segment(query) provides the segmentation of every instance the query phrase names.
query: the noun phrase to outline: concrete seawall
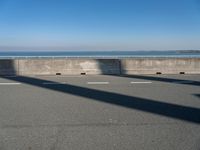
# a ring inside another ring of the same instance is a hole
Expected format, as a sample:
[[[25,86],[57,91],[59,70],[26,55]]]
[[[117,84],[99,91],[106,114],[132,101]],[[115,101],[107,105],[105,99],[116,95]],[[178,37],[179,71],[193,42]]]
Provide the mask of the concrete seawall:
[[[133,59],[125,59],[121,60],[121,73],[124,74],[154,74],[158,73],[167,74],[178,74],[182,72],[182,73],[193,74],[199,74],[200,72],[200,58],[135,58]]]
[[[0,60],[0,75],[14,75],[12,74],[21,75],[54,75],[58,74],[65,75],[70,75],[91,74],[120,74],[120,61],[117,59],[12,59],[8,60]]]
[[[113,74],[117,75],[122,74],[154,74],[158,73],[167,74],[177,74],[181,73],[192,74],[200,74],[200,58],[148,58],[114,59],[95,59],[83,58],[81,59],[69,58],[67,59],[14,59],[0,60],[0,75],[54,75],[58,74],[65,75],[69,75],[92,74]]]

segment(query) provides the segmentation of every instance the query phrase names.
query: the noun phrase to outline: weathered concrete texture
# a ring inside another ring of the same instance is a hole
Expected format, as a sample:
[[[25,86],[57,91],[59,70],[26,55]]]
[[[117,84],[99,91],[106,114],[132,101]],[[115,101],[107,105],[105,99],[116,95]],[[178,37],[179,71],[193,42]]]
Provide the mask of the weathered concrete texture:
[[[159,72],[163,74],[178,74],[182,72],[189,74],[200,74],[200,58],[143,58],[121,59],[122,60],[116,59],[91,59],[87,58],[83,59],[70,59],[30,59],[0,60],[0,75],[16,75],[14,74],[21,75],[54,75],[58,73],[62,75],[78,75],[82,73],[89,74],[147,74],[155,74]]]
[[[11,60],[8,59],[4,60],[0,60],[0,75],[13,75],[17,74],[18,70],[18,60]]]
[[[119,60],[115,59],[28,59],[24,60],[19,60],[19,74],[24,75],[33,75],[31,74],[38,75],[56,75],[54,74],[59,73],[62,75],[75,74],[75,75],[83,73],[90,74],[119,74],[120,72],[120,64]]]
[[[35,60],[31,59],[26,59],[24,60],[19,60],[19,74],[22,75],[40,75],[51,74],[52,71],[50,70],[54,69],[52,67],[52,60],[50,59],[39,59]]]
[[[190,74],[196,74],[200,73],[200,58],[136,58],[132,59],[122,59],[121,62],[121,70],[122,74],[155,74],[159,72],[163,74],[178,74],[182,72]]]

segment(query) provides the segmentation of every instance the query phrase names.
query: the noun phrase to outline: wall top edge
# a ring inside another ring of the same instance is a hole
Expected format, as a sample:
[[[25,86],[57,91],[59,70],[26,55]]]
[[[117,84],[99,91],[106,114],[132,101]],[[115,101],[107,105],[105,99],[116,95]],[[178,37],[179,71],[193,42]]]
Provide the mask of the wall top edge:
[[[78,60],[79,59],[81,60],[84,59],[82,60],[87,59],[92,59],[90,60],[100,59],[104,60],[106,59],[110,60],[109,59],[111,60],[116,59],[124,60],[125,59],[131,60],[132,59],[156,59],[154,60],[161,59],[200,59],[200,57],[19,57],[15,58],[0,58],[0,60],[45,60],[43,59],[47,60],[51,59],[50,60],[54,59],[52,60],[57,59],[55,60],[60,59],[60,60],[65,59],[74,59]]]

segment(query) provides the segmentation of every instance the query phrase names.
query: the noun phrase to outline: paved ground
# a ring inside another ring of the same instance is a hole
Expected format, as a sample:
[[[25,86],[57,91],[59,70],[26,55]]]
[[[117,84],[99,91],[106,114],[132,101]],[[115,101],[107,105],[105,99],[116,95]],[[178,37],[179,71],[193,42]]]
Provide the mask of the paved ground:
[[[156,150],[200,150],[200,75],[159,75],[155,76],[128,76],[124,77],[110,76],[49,76],[25,77],[0,77],[0,150],[79,150],[101,150],[105,149],[110,150],[125,150],[129,149]]]

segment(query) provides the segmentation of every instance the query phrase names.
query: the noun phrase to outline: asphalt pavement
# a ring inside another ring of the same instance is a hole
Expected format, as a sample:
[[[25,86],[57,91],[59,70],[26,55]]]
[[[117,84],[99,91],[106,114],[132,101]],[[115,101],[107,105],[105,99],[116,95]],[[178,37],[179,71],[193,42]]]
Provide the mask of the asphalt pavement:
[[[63,76],[8,76],[0,77],[0,150],[97,150],[135,150],[200,150],[200,75],[189,75],[137,75],[123,76],[101,75]]]

